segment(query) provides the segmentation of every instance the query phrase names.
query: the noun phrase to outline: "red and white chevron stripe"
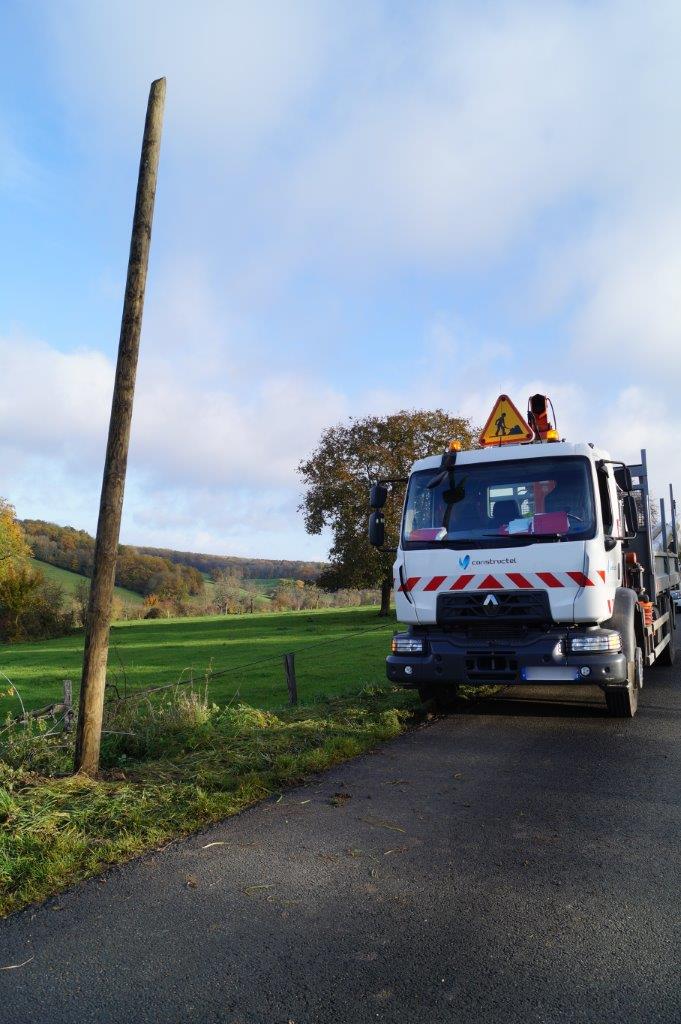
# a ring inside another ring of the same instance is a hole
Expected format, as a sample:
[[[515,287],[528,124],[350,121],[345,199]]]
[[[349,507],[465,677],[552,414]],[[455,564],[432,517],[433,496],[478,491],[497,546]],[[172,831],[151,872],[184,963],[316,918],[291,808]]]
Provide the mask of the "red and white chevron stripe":
[[[527,589],[547,589],[592,587],[605,584],[606,574],[604,570],[599,570],[594,573],[587,575],[580,571],[556,572],[514,572],[487,574],[462,574],[455,576],[409,577],[404,584],[397,587],[399,591],[419,591],[428,592],[449,590],[456,591]]]

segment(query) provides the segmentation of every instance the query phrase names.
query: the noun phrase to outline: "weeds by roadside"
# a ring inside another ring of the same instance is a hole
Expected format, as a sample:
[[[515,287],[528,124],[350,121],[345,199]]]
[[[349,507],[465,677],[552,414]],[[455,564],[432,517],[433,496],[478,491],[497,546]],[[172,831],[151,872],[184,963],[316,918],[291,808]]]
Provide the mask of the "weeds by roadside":
[[[412,694],[386,688],[366,688],[349,697],[325,699],[303,707],[264,712],[239,702],[223,708],[211,702],[206,687],[179,687],[140,702],[114,702],[107,708],[100,780],[70,775],[73,739],[65,734],[47,735],[45,722],[30,722],[0,736],[0,914],[7,914],[119,862],[234,813],[291,784],[398,735],[413,718],[419,703]]]

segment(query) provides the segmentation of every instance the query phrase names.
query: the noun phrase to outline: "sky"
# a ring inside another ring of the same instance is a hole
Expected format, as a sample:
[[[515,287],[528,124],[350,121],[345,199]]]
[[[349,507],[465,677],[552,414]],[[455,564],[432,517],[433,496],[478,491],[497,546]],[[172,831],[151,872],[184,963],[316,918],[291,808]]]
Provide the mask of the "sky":
[[[681,133],[681,6],[676,0],[537,2],[254,0],[246,2],[0,0],[0,495],[13,502],[19,515],[95,530],[144,115],[151,80],[167,77],[167,100],[121,540],[128,543],[258,557],[326,558],[329,537],[308,537],[298,510],[302,486],[295,467],[312,452],[323,429],[353,416],[438,406],[483,424],[498,393],[507,392],[522,410],[535,390],[552,396],[562,437],[607,446],[614,457],[636,462],[647,447],[653,487],[659,495],[671,478],[681,494]]]

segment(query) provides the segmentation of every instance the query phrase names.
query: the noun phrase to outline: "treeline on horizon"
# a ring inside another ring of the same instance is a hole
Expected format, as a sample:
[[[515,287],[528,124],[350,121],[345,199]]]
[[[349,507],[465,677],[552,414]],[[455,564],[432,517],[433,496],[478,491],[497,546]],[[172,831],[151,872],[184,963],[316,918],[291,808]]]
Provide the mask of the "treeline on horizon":
[[[214,578],[219,574],[236,575],[246,579],[294,579],[312,583],[317,580],[325,567],[324,563],[293,560],[263,559],[234,556],[223,556],[136,545],[135,550],[146,555],[163,558],[175,564],[190,566]]]
[[[145,596],[153,594],[169,599],[200,595],[204,588],[204,573],[214,579],[224,575],[232,575],[247,579],[272,579],[287,578],[312,582],[317,579],[323,567],[321,563],[284,560],[241,558],[126,545],[119,545],[115,584]],[[39,520],[22,520],[21,526],[35,558],[46,563],[88,577],[92,575],[95,542],[93,537],[85,531]]]
[[[133,547],[119,544],[115,581],[116,585],[146,596],[152,593],[169,597],[194,596],[202,593],[204,586],[204,578],[198,570],[190,566],[175,564],[167,559],[140,553]],[[25,520],[20,523],[35,558],[54,566],[88,577],[92,577],[95,539],[85,531],[37,520]]]

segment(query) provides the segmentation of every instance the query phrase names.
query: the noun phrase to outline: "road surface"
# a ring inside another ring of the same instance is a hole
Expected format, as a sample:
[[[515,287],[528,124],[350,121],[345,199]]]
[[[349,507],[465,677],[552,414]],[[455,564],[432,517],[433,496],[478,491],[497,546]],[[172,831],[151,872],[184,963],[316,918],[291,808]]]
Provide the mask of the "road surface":
[[[649,669],[638,717],[632,721],[607,719],[600,694],[589,704],[575,704],[564,691],[519,691],[424,727],[241,815],[6,920],[0,926],[0,966],[33,959],[21,969],[0,973],[0,1021],[15,1024],[186,1022],[241,1024],[336,1024],[364,1022],[514,1024],[573,1022],[671,1024],[681,1021],[680,924],[681,672]]]

